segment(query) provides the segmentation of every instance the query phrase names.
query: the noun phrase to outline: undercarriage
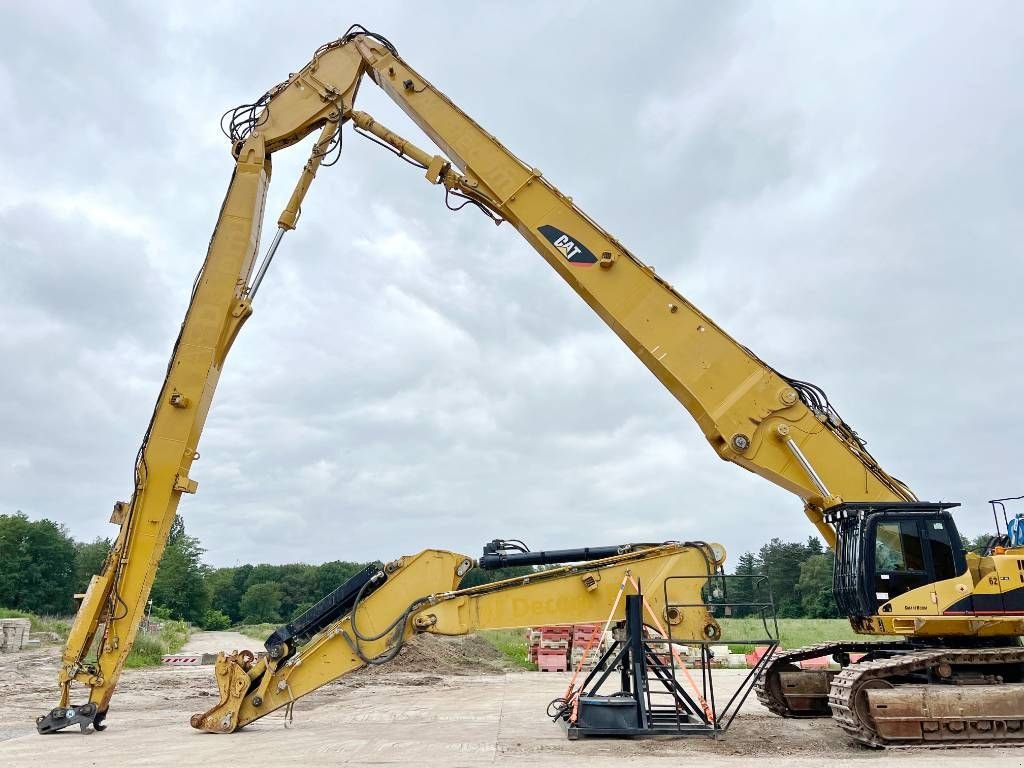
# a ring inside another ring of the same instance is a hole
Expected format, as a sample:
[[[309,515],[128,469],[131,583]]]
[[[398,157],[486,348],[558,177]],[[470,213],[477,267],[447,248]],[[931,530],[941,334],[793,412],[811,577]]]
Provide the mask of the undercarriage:
[[[759,701],[771,711],[783,717],[830,717],[851,737],[862,744],[877,748],[1024,745],[1024,647],[939,648],[904,642],[852,641],[820,644],[777,654],[755,687]],[[799,662],[828,656],[839,665],[839,669],[802,669]],[[850,662],[853,655],[860,655],[856,662]]]

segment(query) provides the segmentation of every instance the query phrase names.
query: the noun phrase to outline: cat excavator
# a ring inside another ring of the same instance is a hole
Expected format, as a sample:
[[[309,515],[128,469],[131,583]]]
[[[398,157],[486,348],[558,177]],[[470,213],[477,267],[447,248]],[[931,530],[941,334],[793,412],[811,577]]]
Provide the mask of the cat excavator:
[[[797,495],[812,525],[835,552],[834,591],[839,607],[863,639],[782,652],[767,665],[756,693],[770,710],[786,717],[830,717],[857,741],[874,747],[1023,744],[1024,735],[1024,550],[998,535],[983,556],[965,552],[950,509],[958,505],[919,501],[909,487],[884,469],[818,386],[781,374],[735,340],[561,193],[537,169],[521,161],[400,57],[391,41],[358,25],[316,51],[310,62],[255,101],[227,112],[223,123],[235,161],[234,172],[137,460],[132,500],[115,504],[112,520],[121,529],[103,571],[92,579],[69,636],[59,675],[60,705],[36,721],[43,734],[74,724],[99,730],[138,626],[180,496],[198,490],[190,472],[220,371],[283,238],[299,221],[301,204],[320,167],[336,163],[344,124],[421,170],[451,209],[476,208],[497,224],[508,222],[600,317],[696,420],[715,454]],[[368,571],[320,601],[309,622],[295,621],[273,634],[261,660],[245,652],[220,655],[215,668],[221,700],[191,723],[202,731],[231,732],[360,666],[385,662],[415,633],[463,634],[481,628],[601,620],[616,604],[613,593],[630,572],[647,583],[656,610],[695,637],[720,638],[720,628],[703,603],[704,586],[725,558],[718,545],[672,543],[611,548],[571,556],[583,563],[467,590],[456,588],[465,572],[483,561],[433,549]],[[256,264],[272,156],[320,131],[264,257]],[[364,77],[383,90],[436,145],[439,155],[421,149],[355,106]],[[804,670],[801,660],[831,656],[839,670]],[[88,689],[88,703],[70,704],[72,684]],[[678,576],[683,594],[667,598],[666,584]]]

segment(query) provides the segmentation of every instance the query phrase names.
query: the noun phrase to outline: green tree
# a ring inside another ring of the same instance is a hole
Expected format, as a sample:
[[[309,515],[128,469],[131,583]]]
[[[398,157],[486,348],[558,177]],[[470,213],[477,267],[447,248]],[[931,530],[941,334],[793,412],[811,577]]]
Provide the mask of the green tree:
[[[808,557],[815,555],[823,554],[825,551],[822,540],[815,536],[809,536],[804,546]]]
[[[279,572],[275,581],[281,587],[282,595],[281,615],[285,618],[290,618],[297,614],[301,605],[309,605],[319,599],[318,574],[317,566],[302,564],[290,564],[278,566]]]
[[[21,610],[45,614],[68,613],[74,609],[73,601],[76,553],[74,542],[61,525],[49,520],[30,521],[27,516],[19,511],[13,515],[0,515],[0,605]]]
[[[965,552],[972,552],[979,555],[984,555],[988,544],[992,538],[992,534],[981,534],[972,538],[968,538],[961,535],[961,542]]]
[[[757,608],[748,604],[766,601],[768,596],[766,588],[759,588],[760,566],[755,556],[748,552],[741,555],[738,559],[734,574],[737,578],[727,579],[728,597],[728,603],[741,604],[732,608],[732,615],[738,617],[754,615],[758,613]]]
[[[166,608],[173,617],[201,625],[206,611],[210,606],[210,593],[205,580],[207,568],[201,561],[204,551],[197,538],[187,535],[181,515],[176,515],[171,527],[167,545],[159,566],[151,593],[154,606]]]
[[[834,556],[830,551],[818,554],[814,554],[801,563],[798,587],[803,617],[808,618],[835,618],[839,616],[833,593],[833,572]]]
[[[319,566],[317,570],[317,591],[314,601],[334,590],[366,567],[369,564],[343,561],[330,561]]]
[[[470,569],[462,579],[458,587],[463,589],[506,579],[530,575],[538,570],[531,566],[513,566],[489,570],[485,570],[477,568]]]
[[[276,623],[281,621],[282,590],[276,583],[268,582],[255,583],[247,589],[240,601],[240,608],[244,622],[252,624],[263,623]]]
[[[222,612],[214,609],[208,609],[204,614],[201,625],[204,630],[213,631],[217,631],[229,629],[232,623],[230,618]]]
[[[205,580],[211,599],[211,608],[228,616],[231,622],[237,622],[241,620],[241,614],[239,604],[244,590],[241,585],[241,580],[238,568],[215,568],[207,572]]]
[[[91,543],[75,542],[76,555],[74,585],[75,591],[81,593],[85,591],[92,577],[101,573],[112,546],[111,539],[98,537]]]
[[[798,587],[801,563],[812,555],[809,543],[784,542],[777,538],[773,538],[759,550],[757,559],[761,570],[767,577],[770,584],[776,607],[776,612],[779,617],[801,617],[803,611]],[[816,550],[821,551],[820,542]]]

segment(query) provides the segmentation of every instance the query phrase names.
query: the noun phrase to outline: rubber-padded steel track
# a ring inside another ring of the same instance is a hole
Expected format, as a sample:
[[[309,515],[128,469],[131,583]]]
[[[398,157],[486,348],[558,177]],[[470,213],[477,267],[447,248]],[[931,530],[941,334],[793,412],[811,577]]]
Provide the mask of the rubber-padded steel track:
[[[985,668],[994,671],[1005,665],[1024,666],[1024,648],[981,648],[963,649],[920,650],[900,653],[891,657],[849,665],[838,673],[831,683],[829,702],[835,722],[857,741],[867,746],[892,748],[921,747],[941,748],[968,745],[991,746],[1024,745],[1024,711],[1017,717],[986,717],[985,713],[964,712],[962,717],[936,719],[923,710],[920,716],[921,729],[929,735],[918,740],[901,739],[896,742],[879,734],[873,724],[865,721],[860,712],[858,698],[870,684],[885,680],[899,690],[901,680],[909,676],[934,677],[930,674],[941,665],[948,665],[955,671],[958,667]],[[934,688],[945,687],[942,683],[934,683]],[[963,686],[969,689],[977,686]]]
[[[817,715],[792,711],[783,697],[781,687],[777,681],[779,672],[789,667],[797,667],[800,661],[826,656],[831,657],[836,654],[844,654],[909,650],[912,646],[904,642],[845,641],[847,642],[827,642],[776,653],[755,685],[755,692],[760,703],[772,712],[782,717],[793,718],[828,717],[827,711]]]

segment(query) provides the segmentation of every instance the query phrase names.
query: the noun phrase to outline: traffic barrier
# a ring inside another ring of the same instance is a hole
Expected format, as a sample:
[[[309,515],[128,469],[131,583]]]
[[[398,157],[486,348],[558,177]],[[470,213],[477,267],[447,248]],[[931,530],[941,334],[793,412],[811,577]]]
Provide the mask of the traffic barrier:
[[[199,666],[204,664],[203,660],[204,654],[170,654],[161,656],[161,665],[174,666]]]

